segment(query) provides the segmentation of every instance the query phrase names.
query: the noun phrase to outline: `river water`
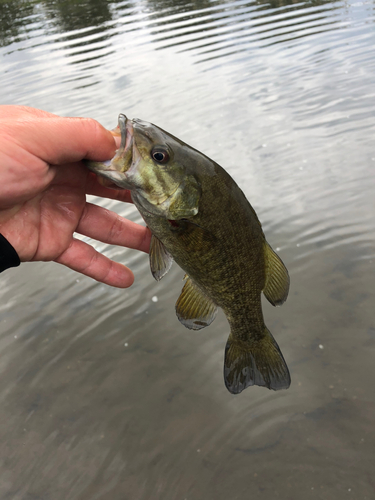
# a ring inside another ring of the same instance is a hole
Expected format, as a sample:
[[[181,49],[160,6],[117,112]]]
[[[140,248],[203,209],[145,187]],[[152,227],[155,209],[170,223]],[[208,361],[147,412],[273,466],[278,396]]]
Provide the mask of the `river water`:
[[[257,211],[267,237],[289,269],[292,285],[287,303],[276,309],[264,302],[266,324],[276,337],[291,371],[292,385],[287,391],[274,392],[255,386],[234,397],[223,386],[223,352],[229,328],[222,313],[209,328],[198,332],[187,331],[175,318],[174,305],[182,286],[183,273],[176,265],[159,284],[150,275],[147,255],[91,241],[101,252],[132,267],[137,281],[129,290],[118,290],[93,281],[55,263],[29,263],[1,274],[0,359],[0,500],[270,500],[370,500],[375,498],[375,317],[375,145],[375,27],[374,4],[369,1],[318,1],[265,0],[137,1],[86,0],[0,1],[0,103],[24,104],[66,116],[90,116],[113,129],[119,112],[155,123],[222,164],[235,179]],[[94,197],[95,202],[140,223],[141,218],[133,206]]]

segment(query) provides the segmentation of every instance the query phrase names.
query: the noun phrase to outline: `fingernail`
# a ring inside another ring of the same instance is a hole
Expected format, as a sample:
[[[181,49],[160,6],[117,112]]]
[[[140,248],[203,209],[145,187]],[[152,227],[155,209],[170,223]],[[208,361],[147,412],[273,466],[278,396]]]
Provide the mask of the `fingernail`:
[[[118,134],[116,129],[110,131],[114,138],[116,145],[117,150],[120,146],[121,142],[121,135]],[[117,128],[118,130],[118,127]]]

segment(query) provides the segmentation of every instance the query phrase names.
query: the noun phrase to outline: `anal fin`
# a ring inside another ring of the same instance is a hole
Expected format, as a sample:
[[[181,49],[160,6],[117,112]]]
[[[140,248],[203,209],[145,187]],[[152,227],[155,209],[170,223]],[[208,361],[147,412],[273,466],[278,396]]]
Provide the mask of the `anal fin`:
[[[198,330],[207,326],[210,325],[215,318],[217,313],[217,307],[194,283],[189,277],[185,276],[186,282],[176,303],[176,313],[179,320],[184,326],[190,329]]]

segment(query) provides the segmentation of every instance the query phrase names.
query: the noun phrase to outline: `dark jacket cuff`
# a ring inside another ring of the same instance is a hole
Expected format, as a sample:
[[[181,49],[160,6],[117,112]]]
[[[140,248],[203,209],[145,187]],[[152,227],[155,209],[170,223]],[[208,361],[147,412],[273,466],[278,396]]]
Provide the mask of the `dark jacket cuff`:
[[[0,234],[0,273],[7,269],[11,267],[16,267],[20,265],[20,261],[19,257],[17,253],[13,247],[7,240],[4,236]]]

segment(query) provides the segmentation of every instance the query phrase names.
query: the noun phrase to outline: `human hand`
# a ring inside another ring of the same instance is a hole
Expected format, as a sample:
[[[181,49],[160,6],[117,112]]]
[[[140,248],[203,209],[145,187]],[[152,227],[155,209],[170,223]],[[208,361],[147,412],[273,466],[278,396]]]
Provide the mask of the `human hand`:
[[[129,287],[135,279],[131,270],[97,252],[91,245],[74,238],[74,231],[105,243],[129,247],[147,252],[150,244],[150,233],[148,229],[125,219],[106,209],[86,202],[86,194],[90,194],[130,202],[130,192],[123,190],[112,190],[99,184],[95,175],[89,172],[80,161],[84,158],[100,161],[113,157],[116,149],[115,137],[95,120],[83,118],[64,118],[36,109],[18,106],[0,106],[0,232],[16,250],[21,261],[55,261],[106,284],[118,287]]]

